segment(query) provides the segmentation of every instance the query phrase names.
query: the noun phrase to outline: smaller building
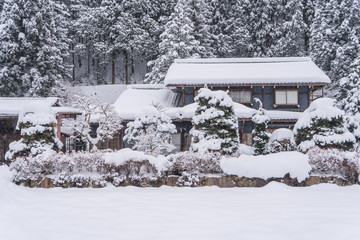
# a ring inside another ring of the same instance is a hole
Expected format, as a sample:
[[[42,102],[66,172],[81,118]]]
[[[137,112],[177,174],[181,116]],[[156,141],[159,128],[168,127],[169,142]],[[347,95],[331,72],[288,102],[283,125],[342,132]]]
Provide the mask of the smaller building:
[[[42,104],[49,104],[52,108],[58,122],[57,126],[57,130],[58,138],[62,141],[65,147],[64,138],[61,133],[61,119],[68,118],[75,118],[75,116],[82,113],[78,110],[73,108],[65,107],[61,107],[59,102],[59,98],[50,97],[48,98],[4,98],[0,97],[0,160],[4,162],[5,154],[9,148],[9,144],[13,141],[20,140],[20,132],[16,128],[17,123],[19,115],[23,108],[25,106],[31,103]]]

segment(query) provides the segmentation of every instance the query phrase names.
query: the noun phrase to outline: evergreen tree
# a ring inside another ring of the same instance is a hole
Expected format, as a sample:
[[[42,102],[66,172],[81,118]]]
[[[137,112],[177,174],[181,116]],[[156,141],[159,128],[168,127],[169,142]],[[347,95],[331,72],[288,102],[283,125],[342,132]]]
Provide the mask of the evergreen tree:
[[[279,55],[276,48],[278,41],[283,37],[284,33],[284,27],[283,22],[286,18],[286,9],[283,4],[281,0],[277,0],[273,1],[264,0],[254,1],[244,0],[242,3],[242,23],[246,28],[249,35],[248,48],[247,52],[251,53],[251,56],[258,57],[271,57]]]
[[[216,57],[232,57],[235,52],[242,52],[242,48],[241,50],[238,49],[242,42],[243,37],[242,34],[243,29],[242,24],[238,22],[240,3],[239,5],[239,1],[233,0],[224,1],[212,0],[206,0],[209,2],[208,4],[211,15],[210,36],[213,41],[213,49]],[[235,44],[236,38],[238,41],[236,45]],[[238,40],[241,39],[241,41]]]
[[[202,58],[216,57],[215,56],[214,41],[214,37],[212,36],[211,27],[211,11],[210,4],[205,0],[192,0],[192,5],[193,11],[192,16],[192,20],[194,24],[194,36],[195,38],[205,50],[200,53]]]
[[[340,91],[338,97],[338,105],[341,109],[345,111],[346,123],[347,129],[355,136],[356,142],[356,148],[359,152],[360,140],[360,59],[358,58],[350,65],[350,72],[347,77],[340,80]]]
[[[328,1],[322,0],[317,0],[314,21],[311,27],[311,33],[310,50],[311,56],[316,64],[323,70],[327,72],[331,79],[335,81],[345,76],[348,71],[348,67],[359,54],[358,37],[359,32],[358,31],[360,22],[359,17],[359,8],[357,0],[332,0]]]
[[[278,20],[282,26],[282,31],[279,38],[278,42],[274,45],[274,49],[273,51],[275,56],[286,57],[302,56],[307,55],[306,51],[305,42],[305,36],[307,29],[306,23],[304,21],[304,8],[301,1],[296,0],[284,1],[282,8],[284,9],[282,18],[278,18]]]
[[[170,117],[165,114],[163,110],[160,107],[150,106],[144,110],[144,115],[138,117],[132,122],[128,123],[127,127],[128,127],[125,131],[125,135],[124,140],[133,145],[132,149],[140,151],[144,151],[146,154],[157,155],[167,153],[169,153],[176,148],[172,143],[172,134],[176,133],[176,127],[172,122]]]
[[[255,151],[255,155],[264,155],[268,153],[266,146],[267,143],[269,142],[270,134],[266,132],[267,126],[267,124],[270,120],[262,106],[262,104],[260,100],[256,98],[253,100],[259,104],[259,108],[255,114],[253,115],[252,120],[255,125],[255,127],[252,132],[253,138],[253,146]]]
[[[315,10],[315,2],[318,0],[301,0],[302,15],[303,19],[304,28],[303,35],[300,39],[304,39],[304,51],[306,56],[310,56],[310,46],[311,30],[311,26],[314,20]]]
[[[201,153],[212,152],[219,152],[223,154],[234,154],[237,150],[239,146],[238,126],[238,122],[233,109],[233,101],[227,93],[223,91],[219,91],[213,92],[206,88],[201,88],[195,100],[198,106],[192,121],[193,127],[190,132],[192,136],[192,143],[191,147],[192,151]]]
[[[159,55],[157,59],[148,63],[151,70],[145,77],[145,83],[162,83],[165,77],[167,71],[175,58],[198,58],[205,50],[195,38],[194,25],[191,19],[191,6],[189,1],[185,0],[179,0],[176,5],[174,11],[170,17],[170,21],[166,23],[164,32],[160,36],[159,51]]]
[[[68,73],[67,65],[64,63],[64,59],[67,55],[68,51],[68,40],[66,37],[66,28],[63,27],[63,18],[57,13],[63,6],[51,0],[32,0],[28,1],[20,0],[6,1],[0,19],[0,25],[2,25],[2,33],[0,37],[0,64],[1,68],[0,77],[0,96],[19,96],[23,95],[40,96],[47,96],[54,95],[53,90],[62,86],[64,79]]]
[[[21,133],[21,140],[10,143],[9,150],[6,154],[5,158],[8,160],[11,160],[17,157],[35,156],[42,153],[52,151],[58,151],[62,148],[62,144],[57,137],[56,130],[56,124],[57,122],[53,114],[50,106],[46,103],[38,102],[40,103],[33,103],[26,106],[20,114],[19,119],[17,126]]]
[[[311,103],[311,104],[300,117],[295,125],[294,132],[296,138],[296,142],[299,146],[300,150],[305,152],[315,145],[321,148],[336,148],[344,150],[349,150],[353,149],[355,138],[347,129],[345,126],[344,118],[345,112],[335,107],[335,99],[325,98],[320,98]]]

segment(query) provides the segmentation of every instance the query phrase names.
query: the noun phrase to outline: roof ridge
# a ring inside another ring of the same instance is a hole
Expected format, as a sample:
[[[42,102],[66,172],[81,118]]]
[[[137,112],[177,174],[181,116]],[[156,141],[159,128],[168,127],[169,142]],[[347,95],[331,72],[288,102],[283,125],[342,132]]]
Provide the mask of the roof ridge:
[[[192,58],[184,59],[176,59],[175,58],[174,63],[187,64],[191,63],[192,64],[209,64],[228,63],[226,64],[233,63],[271,63],[292,62],[310,62],[312,58],[308,57],[277,57],[275,58],[204,58],[190,59]]]

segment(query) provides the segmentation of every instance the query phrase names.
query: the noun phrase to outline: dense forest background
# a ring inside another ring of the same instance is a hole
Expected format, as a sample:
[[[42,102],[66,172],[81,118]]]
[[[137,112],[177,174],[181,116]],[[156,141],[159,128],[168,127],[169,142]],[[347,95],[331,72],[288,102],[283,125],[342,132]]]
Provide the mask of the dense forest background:
[[[0,0],[0,96],[44,96],[59,95],[66,85],[126,84],[141,83],[161,83],[171,62],[176,58],[243,57],[271,57],[310,56],[316,64],[328,74],[335,86],[339,79],[349,74],[349,67],[359,56],[360,12],[358,0],[170,0]]]

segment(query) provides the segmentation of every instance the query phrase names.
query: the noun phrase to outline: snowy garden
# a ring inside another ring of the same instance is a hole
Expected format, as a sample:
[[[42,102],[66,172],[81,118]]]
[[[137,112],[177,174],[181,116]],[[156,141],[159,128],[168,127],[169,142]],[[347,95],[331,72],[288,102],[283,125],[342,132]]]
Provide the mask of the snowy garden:
[[[21,140],[10,143],[10,150],[5,154],[14,176],[13,182],[31,187],[104,187],[109,185],[118,186],[158,187],[163,185],[178,186],[261,187],[272,181],[282,182],[292,186],[307,186],[320,183],[332,182],[341,185],[350,185],[359,183],[359,156],[357,152],[359,138],[359,118],[352,113],[357,110],[354,102],[357,92],[346,86],[357,84],[358,76],[356,71],[349,77],[342,80],[344,85],[342,94],[338,99],[322,98],[314,101],[301,115],[293,130],[280,128],[270,134],[267,130],[268,116],[259,99],[253,101],[259,106],[252,117],[255,127],[253,131],[253,147],[240,144],[238,125],[234,112],[232,98],[224,91],[212,91],[206,87],[201,89],[195,99],[197,108],[192,121],[193,127],[190,132],[192,138],[190,150],[177,153],[173,151],[175,147],[172,142],[172,135],[177,132],[175,126],[163,107],[156,104],[150,105],[132,122],[127,123],[124,140],[130,143],[132,147],[114,151],[110,149],[97,150],[97,144],[105,138],[110,138],[123,127],[121,119],[117,115],[112,106],[83,96],[73,96],[70,100],[74,107],[81,109],[83,113],[75,119],[64,119],[62,123],[72,137],[83,141],[86,149],[82,151],[64,153],[60,151],[62,144],[56,136],[56,122],[50,108],[27,105],[20,115],[17,127],[21,132]],[[98,124],[95,137],[91,135],[91,124],[95,120]]]

